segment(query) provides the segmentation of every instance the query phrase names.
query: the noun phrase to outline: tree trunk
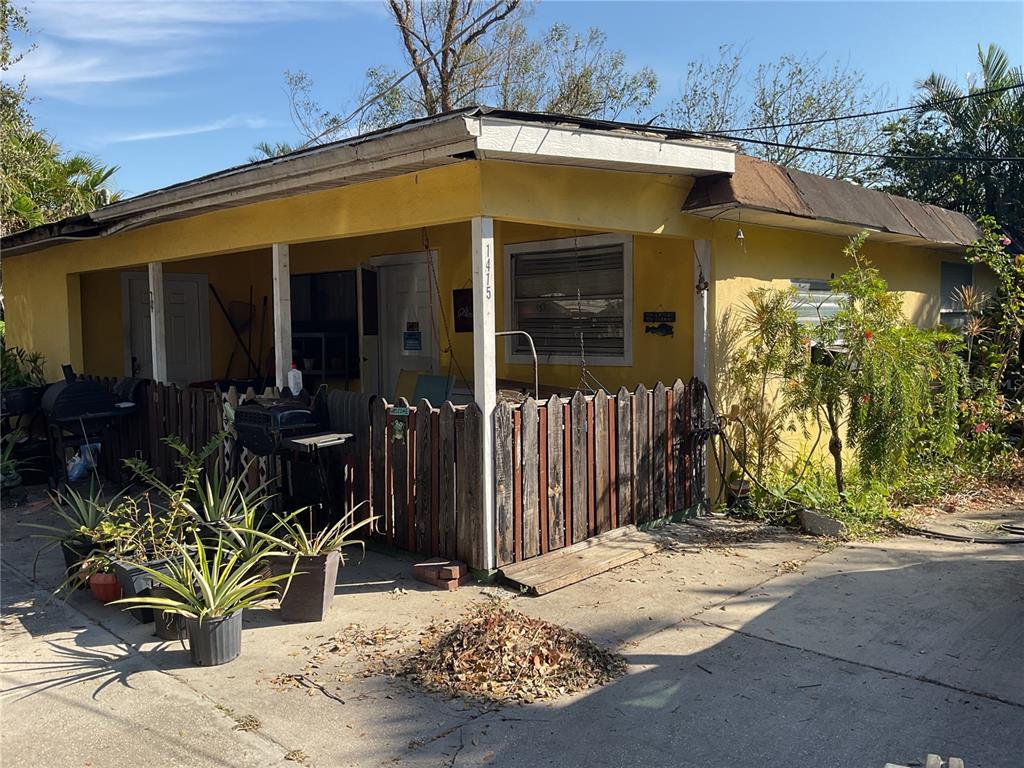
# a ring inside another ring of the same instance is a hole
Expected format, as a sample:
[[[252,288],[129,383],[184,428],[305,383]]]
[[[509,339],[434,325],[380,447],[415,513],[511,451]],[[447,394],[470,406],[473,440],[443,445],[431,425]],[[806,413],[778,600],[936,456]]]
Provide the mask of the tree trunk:
[[[830,432],[829,450],[833,458],[836,483],[837,490],[840,495],[844,493],[845,485],[843,473],[842,450],[843,446],[842,441],[839,435],[839,426],[834,407],[831,404],[826,407],[826,417]]]

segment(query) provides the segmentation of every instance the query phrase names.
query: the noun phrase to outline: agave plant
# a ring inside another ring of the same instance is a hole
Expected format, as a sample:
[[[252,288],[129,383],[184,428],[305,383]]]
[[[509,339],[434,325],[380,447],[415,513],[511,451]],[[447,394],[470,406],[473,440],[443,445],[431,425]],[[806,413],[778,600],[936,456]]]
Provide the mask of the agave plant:
[[[245,490],[244,479],[248,473],[247,465],[235,478],[225,478],[217,467],[203,478],[201,483],[197,482],[196,501],[187,499],[183,502],[199,522],[209,527],[220,528],[226,523],[242,521],[250,510],[256,510],[269,500],[270,496],[262,493],[269,485],[269,480],[251,490]]]
[[[41,532],[30,535],[35,538],[48,540],[36,553],[33,564],[33,572],[35,576],[39,557],[45,552],[64,543],[73,541],[94,542],[105,524],[110,522],[114,517],[114,509],[119,503],[118,499],[121,494],[117,494],[108,501],[103,501],[102,487],[92,486],[87,496],[69,487],[62,492],[54,492],[50,494],[54,510],[63,524],[52,525],[39,523],[20,523],[25,527],[34,529]]]
[[[229,520],[221,531],[225,546],[240,554],[244,558],[262,558],[272,555],[289,554],[288,543],[275,535],[281,528],[284,520],[288,520],[297,512],[285,517],[273,516],[274,522],[264,530],[265,521],[268,516],[259,503],[253,504],[243,499],[240,503],[236,516]]]
[[[315,556],[337,551],[341,552],[344,547],[351,545],[359,545],[365,550],[364,541],[350,538],[356,531],[372,523],[377,518],[372,516],[357,523],[354,522],[356,511],[368,502],[362,502],[347,513],[333,525],[313,535],[295,519],[309,508],[303,508],[283,517],[275,515],[277,522],[275,529],[279,534],[274,535],[266,533],[260,534],[287,554],[297,556]]]
[[[148,607],[199,621],[229,616],[276,594],[273,585],[290,577],[291,573],[270,577],[263,576],[261,557],[246,557],[228,547],[222,538],[214,545],[204,544],[196,534],[194,550],[181,546],[179,563],[167,573],[140,565],[157,583],[173,593],[173,597],[138,596],[123,599],[115,602],[130,608]]]

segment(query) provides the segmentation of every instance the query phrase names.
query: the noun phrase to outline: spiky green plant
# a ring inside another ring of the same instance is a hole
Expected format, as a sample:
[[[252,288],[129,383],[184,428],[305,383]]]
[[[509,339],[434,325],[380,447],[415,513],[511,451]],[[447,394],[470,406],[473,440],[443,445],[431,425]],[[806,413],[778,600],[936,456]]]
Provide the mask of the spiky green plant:
[[[221,538],[215,545],[204,544],[196,534],[194,548],[179,546],[179,563],[168,574],[144,565],[139,566],[158,583],[173,593],[173,597],[129,597],[114,602],[127,608],[147,607],[202,621],[208,618],[224,617],[254,606],[264,599],[277,595],[275,585],[293,576],[293,572],[269,577],[264,575],[261,557],[244,557],[240,552],[230,549]]]

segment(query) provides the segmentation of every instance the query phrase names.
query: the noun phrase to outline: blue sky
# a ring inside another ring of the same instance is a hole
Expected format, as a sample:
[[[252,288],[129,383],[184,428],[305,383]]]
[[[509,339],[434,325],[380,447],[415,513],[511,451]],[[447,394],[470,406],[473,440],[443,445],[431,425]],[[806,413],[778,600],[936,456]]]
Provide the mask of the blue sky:
[[[341,110],[354,105],[368,65],[402,66],[396,33],[383,6],[375,2],[176,1],[170,2],[29,1],[29,19],[36,47],[13,74],[26,76],[37,125],[51,132],[67,149],[84,152],[121,167],[115,181],[126,194],[134,194],[244,162],[257,140],[296,140],[283,87],[284,69],[304,69],[312,76],[323,104]],[[631,66],[651,65],[660,78],[662,104],[677,94],[689,60],[716,56],[720,44],[744,45],[751,63],[772,60],[785,53],[824,55],[863,70],[872,86],[886,90],[890,100],[903,104],[912,96],[914,82],[936,69],[962,81],[976,69],[975,45],[994,42],[1008,51],[1014,64],[1024,63],[1024,2],[602,2],[541,0],[529,23],[538,32],[559,21],[580,29],[596,25],[607,32],[610,46],[624,50]]]

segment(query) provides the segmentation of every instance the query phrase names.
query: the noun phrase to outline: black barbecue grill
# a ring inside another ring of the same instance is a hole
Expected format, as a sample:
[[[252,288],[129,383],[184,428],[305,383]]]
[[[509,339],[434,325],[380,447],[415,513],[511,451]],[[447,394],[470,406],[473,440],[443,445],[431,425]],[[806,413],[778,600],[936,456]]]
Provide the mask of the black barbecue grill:
[[[316,511],[317,525],[328,523],[327,516],[335,507],[335,487],[341,484],[341,495],[336,498],[344,498],[344,484],[328,467],[330,449],[339,447],[351,438],[351,434],[325,431],[329,423],[324,388],[310,404],[309,399],[260,397],[249,399],[235,409],[234,426],[238,444],[253,454],[261,457],[276,456],[281,457],[283,481],[282,497],[288,508],[309,507]]]
[[[46,418],[48,439],[53,460],[54,486],[65,476],[66,449],[93,443],[102,443],[103,439],[115,420],[133,414],[137,407],[130,398],[134,396],[135,380],[122,380],[112,390],[99,381],[78,378],[70,365],[63,366],[64,380],[50,385],[43,394],[40,407]]]
[[[282,441],[315,433],[322,429],[313,409],[297,398],[255,397],[235,408],[234,422],[238,443],[257,456],[268,456],[282,449]]]

